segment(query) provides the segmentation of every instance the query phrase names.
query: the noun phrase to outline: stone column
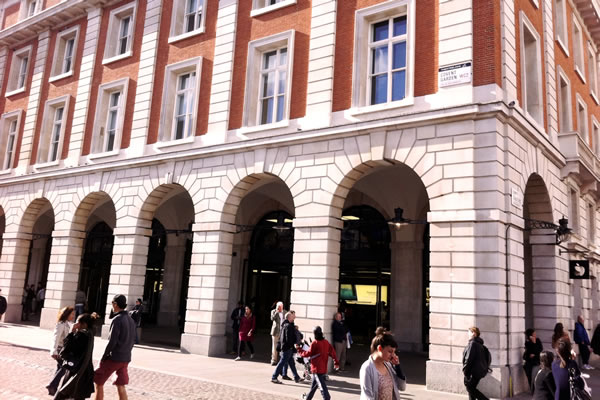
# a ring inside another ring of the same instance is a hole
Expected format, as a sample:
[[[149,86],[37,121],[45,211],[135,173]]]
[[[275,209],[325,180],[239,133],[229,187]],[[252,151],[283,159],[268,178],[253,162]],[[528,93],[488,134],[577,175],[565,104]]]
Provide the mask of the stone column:
[[[3,234],[3,242],[2,253],[0,257],[0,285],[3,289],[2,295],[7,298],[8,307],[6,312],[1,319],[5,322],[18,322],[21,320],[22,304],[24,289],[24,282],[27,268],[28,254],[32,235],[15,232],[8,232]]]
[[[178,320],[180,296],[186,247],[186,239],[185,235],[176,236],[170,234],[167,243],[164,266],[163,283],[163,287],[160,299],[160,307],[157,320],[159,326],[169,326],[174,327],[178,326]]]
[[[82,230],[75,230],[63,229],[59,227],[52,232],[53,240],[51,251],[49,268],[44,306],[41,314],[40,327],[46,329],[53,329],[56,323],[56,317],[58,310],[67,305],[74,305],[77,288],[78,284],[84,240],[86,236],[86,232]]]
[[[312,330],[315,325],[321,326],[326,337],[331,338],[331,324],[338,305],[339,287],[340,240],[343,224],[341,220],[330,217],[303,217],[294,219],[294,247],[291,302],[290,309],[296,312],[298,326],[305,335],[312,337]]]
[[[112,308],[112,300],[115,295],[122,294],[126,296],[127,300],[128,309],[135,305],[135,299],[143,297],[149,240],[151,233],[151,229],[142,227],[118,227],[114,229],[114,242],[106,309],[105,324],[102,329],[102,338],[107,336],[110,322],[109,315]]]
[[[225,326],[228,319],[228,301],[231,270],[233,235],[236,229],[233,225],[220,222],[202,222],[193,225],[194,242],[193,246],[187,304],[185,331],[181,339],[181,351],[186,352],[211,356],[216,356],[224,354],[226,350]]]

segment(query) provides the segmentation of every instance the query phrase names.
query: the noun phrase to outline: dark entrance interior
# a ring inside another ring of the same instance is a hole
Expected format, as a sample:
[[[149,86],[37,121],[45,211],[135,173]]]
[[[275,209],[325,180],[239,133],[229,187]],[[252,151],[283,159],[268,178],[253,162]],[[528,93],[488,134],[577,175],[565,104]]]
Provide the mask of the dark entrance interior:
[[[87,302],[87,311],[91,312],[95,312],[104,317],[106,310],[110,272],[114,241],[113,230],[104,222],[98,222],[90,231],[87,235],[85,243],[85,249],[82,261],[78,290],[82,290],[86,294]]]

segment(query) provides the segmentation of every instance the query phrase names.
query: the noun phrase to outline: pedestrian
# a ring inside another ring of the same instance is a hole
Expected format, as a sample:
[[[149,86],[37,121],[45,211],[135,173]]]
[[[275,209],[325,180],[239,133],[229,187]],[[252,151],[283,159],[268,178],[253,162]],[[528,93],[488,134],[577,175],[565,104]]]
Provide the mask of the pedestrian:
[[[553,351],[542,351],[540,355],[540,365],[542,366],[534,378],[534,391],[532,400],[554,400],[555,396],[556,388],[552,371],[552,363],[554,359]]]
[[[560,322],[555,324],[554,331],[552,338],[552,348],[556,350],[557,348],[558,343],[559,339],[564,338],[565,338],[570,341],[568,333],[564,331],[564,327],[562,323],[561,324]]]
[[[111,320],[106,348],[101,360],[98,368],[95,372],[94,381],[96,385],[96,400],[104,400],[104,384],[112,374],[116,372],[117,378],[113,384],[117,386],[118,395],[120,400],[126,400],[127,396],[125,387],[129,382],[128,369],[128,365],[131,360],[131,354],[135,339],[135,335],[136,325],[126,311],[127,301],[124,295],[120,294],[113,297],[112,304]]]
[[[36,296],[36,312],[40,314],[44,304],[46,288],[40,285]]]
[[[141,327],[141,322],[143,310],[143,302],[141,298],[137,298],[134,308],[130,311],[129,312],[130,317],[132,318],[136,325],[135,336],[135,344],[139,344],[139,340]]]
[[[399,359],[396,351],[398,346],[393,335],[382,327],[378,327],[376,331],[370,347],[371,353],[369,357],[362,365],[360,371],[360,385],[361,391],[360,400],[378,400],[383,399],[387,400],[400,399],[400,391],[406,390],[406,378],[400,366]]]
[[[77,400],[82,400],[90,397],[94,391],[94,372],[92,359],[94,340],[94,331],[93,327],[99,317],[96,313],[80,315],[72,328],[72,332],[68,334],[64,341],[64,346],[60,353],[60,357],[63,361],[63,367],[66,371],[62,384],[55,395],[54,400],[72,399]]]
[[[295,359],[293,355],[289,358],[288,363],[283,365],[282,374],[282,379],[285,380],[291,380],[293,379],[288,376],[288,368],[292,366],[292,363],[295,368]],[[296,336],[295,346],[301,344],[303,340],[303,336],[299,329],[297,325],[294,325],[295,329],[294,331]],[[294,314],[294,319],[295,317],[295,311],[291,310],[290,313]],[[293,353],[296,353],[296,347],[293,348]],[[284,318],[284,322],[286,322],[285,320]],[[278,345],[281,346],[281,344]]]
[[[347,333],[348,331],[342,320],[342,315],[340,312],[336,312],[332,324],[332,329],[333,343],[335,350],[340,362],[340,371],[344,371],[345,367],[346,360],[347,342]]]
[[[328,391],[326,380],[329,356],[334,360],[334,369],[339,369],[340,365],[334,348],[324,337],[321,326],[316,326],[313,331],[314,339],[311,344],[309,350],[303,352],[301,344],[296,344],[299,355],[310,359],[312,378],[312,383],[310,391],[301,397],[305,400],[311,400],[318,388],[324,400],[330,400],[331,397]]]
[[[232,312],[230,317],[233,322],[232,325],[232,354],[236,354],[238,350],[239,344],[239,334],[240,324],[241,320],[244,315],[244,309],[242,301],[238,301],[237,306]]]
[[[588,370],[594,369],[595,368],[589,365],[590,353],[590,342],[589,338],[588,333],[584,326],[584,320],[583,316],[579,315],[575,324],[574,335],[574,341],[578,346],[582,364],[582,368]]]
[[[469,400],[490,400],[476,388],[479,382],[487,373],[488,366],[485,353],[484,342],[480,336],[480,330],[476,327],[470,327],[468,330],[468,335],[469,341],[463,352],[463,364],[464,384],[469,395]]]
[[[84,313],[85,308],[86,300],[87,297],[85,292],[80,289],[76,292],[75,305],[75,314],[76,312],[75,319],[79,315]]]
[[[295,318],[295,314],[292,310],[285,314],[285,319],[280,332],[280,342],[278,351],[281,350],[281,356],[279,361],[272,376],[271,382],[279,384],[283,382],[278,380],[278,376],[283,374],[283,367],[288,364],[294,377],[294,380],[297,384],[303,380],[298,374],[293,359],[290,364],[290,360],[293,356],[297,342],[296,329],[294,322]]]
[[[272,338],[272,346],[271,365],[277,365],[278,361],[279,352],[277,350],[277,345],[280,340],[280,332],[284,321],[284,317],[286,314],[286,312],[283,307],[284,307],[283,302],[279,301],[276,305],[276,308],[271,311],[271,317],[272,325],[270,334]]]
[[[591,346],[593,351],[596,355],[600,355],[600,323],[596,326],[591,342]],[[2,313],[0,307],[0,318]],[[1,308],[1,303],[0,305]],[[1,302],[1,298],[0,301]]]
[[[33,283],[30,287],[25,286],[25,299],[23,313],[23,318],[24,322],[29,320],[29,316],[33,311],[33,302],[36,296],[35,290],[34,287]]]
[[[7,306],[7,301],[5,297],[1,295],[2,289],[0,289],[0,322],[2,319],[2,317],[5,312],[6,314]]]
[[[574,369],[576,377],[580,372],[576,362],[572,358],[572,352],[571,354],[572,347],[571,343],[567,338],[561,337],[557,342],[556,351],[557,349],[558,356],[554,361],[552,365],[552,372],[556,388],[555,400],[570,400],[570,394],[569,369]]]
[[[235,362],[241,360],[242,353],[244,350],[246,343],[251,352],[250,359],[254,358],[254,348],[252,343],[254,340],[254,336],[256,325],[256,320],[254,316],[250,307],[246,305],[244,315],[240,322],[239,335],[238,333],[239,342],[237,356],[235,359]]]
[[[526,340],[525,343],[525,350],[523,355],[524,363],[523,369],[524,368],[528,381],[530,389],[533,390],[533,381],[532,377],[535,377],[540,364],[540,354],[543,349],[542,343],[537,337],[535,329],[530,328],[525,331]]]
[[[59,311],[56,325],[53,334],[53,343],[50,352],[51,357],[57,362],[57,368],[54,376],[51,382],[46,387],[50,395],[54,395],[58,388],[61,379],[66,371],[66,370],[62,368],[62,360],[60,357],[60,353],[64,345],[64,340],[71,331],[75,318],[74,307],[66,306]]]

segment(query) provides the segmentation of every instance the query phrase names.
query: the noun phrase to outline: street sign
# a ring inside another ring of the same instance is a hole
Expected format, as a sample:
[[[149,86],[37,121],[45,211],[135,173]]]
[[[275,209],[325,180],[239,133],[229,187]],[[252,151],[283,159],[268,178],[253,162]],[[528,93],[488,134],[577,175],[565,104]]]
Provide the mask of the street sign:
[[[589,260],[569,260],[569,273],[570,279],[590,279],[589,264]]]
[[[472,74],[472,66],[471,62],[468,62],[455,65],[447,66],[439,68],[438,72],[439,86],[444,87],[465,83],[471,82]]]

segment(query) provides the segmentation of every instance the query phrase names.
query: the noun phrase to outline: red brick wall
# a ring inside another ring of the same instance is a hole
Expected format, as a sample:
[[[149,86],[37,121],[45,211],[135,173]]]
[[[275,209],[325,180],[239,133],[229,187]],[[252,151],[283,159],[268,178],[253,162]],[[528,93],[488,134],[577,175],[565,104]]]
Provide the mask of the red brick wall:
[[[161,107],[166,66],[171,64],[198,56],[202,56],[202,69],[200,83],[200,95],[197,113],[197,119],[195,136],[207,132],[214,52],[218,6],[218,0],[208,0],[206,9],[205,32],[201,34],[170,44],[168,42],[171,29],[172,5],[173,0],[164,0],[159,35],[159,51],[157,56],[152,99],[150,125],[148,134],[147,143],[155,143],[158,139],[158,132],[162,108]]]
[[[496,83],[498,86],[502,86],[501,31],[500,16],[500,5],[498,1],[490,0],[479,0],[473,2],[473,85],[478,86]]]
[[[4,19],[2,27],[5,29],[17,23],[19,20],[20,2],[18,2],[6,8],[4,14]]]
[[[47,9],[57,4],[58,4],[64,0],[46,0],[43,6],[43,9]]]
[[[340,111],[351,108],[352,94],[353,61],[354,41],[355,15],[356,10],[384,2],[384,0],[344,0],[343,4],[338,2],[337,14],[336,41],[334,76],[333,111]],[[439,17],[438,0],[418,0],[416,4],[416,23],[415,30],[417,39],[415,43],[415,55],[414,96],[421,96],[437,92],[438,45]]]
[[[311,17],[311,0],[298,0],[296,5],[290,6],[252,18],[250,14],[252,1],[246,0],[239,3],[232,88],[232,93],[229,129],[236,129],[242,126],[246,81],[246,73],[248,49],[248,42],[293,29],[295,30],[293,68],[292,77],[290,111],[289,115],[290,119],[302,118],[306,112],[306,98],[308,71],[308,64]]]
[[[106,65],[102,65],[104,54],[110,14],[111,10],[133,2],[129,0],[118,3],[110,7],[105,8],[103,12],[100,29],[100,34],[95,61],[94,72],[92,80],[92,86],[86,124],[82,156],[90,153],[98,92],[98,88],[101,84],[108,83],[123,78],[130,78],[129,82],[122,133],[121,144],[120,148],[123,149],[129,146],[131,131],[134,105],[138,74],[139,62],[143,34],[146,6],[146,1],[139,1],[137,6],[136,17],[132,49],[132,56]]]

